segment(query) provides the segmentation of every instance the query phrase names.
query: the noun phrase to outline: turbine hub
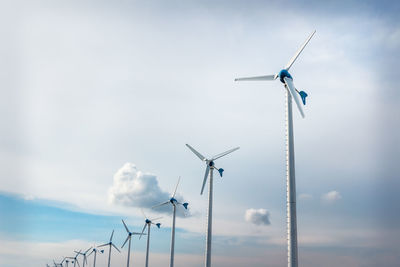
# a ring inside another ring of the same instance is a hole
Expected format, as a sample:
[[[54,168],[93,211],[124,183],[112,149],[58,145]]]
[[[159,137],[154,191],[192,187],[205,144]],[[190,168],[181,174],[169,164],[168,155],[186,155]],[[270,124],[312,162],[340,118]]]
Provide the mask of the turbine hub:
[[[150,223],[152,222],[148,219],[146,219],[145,221],[146,223]]]
[[[210,161],[209,164],[210,167],[213,167],[214,166],[214,162],[212,161]]]
[[[293,79],[289,72],[285,69],[282,69],[279,73],[279,75],[278,75],[280,79],[281,82],[284,83],[285,83],[284,78],[287,77]]]

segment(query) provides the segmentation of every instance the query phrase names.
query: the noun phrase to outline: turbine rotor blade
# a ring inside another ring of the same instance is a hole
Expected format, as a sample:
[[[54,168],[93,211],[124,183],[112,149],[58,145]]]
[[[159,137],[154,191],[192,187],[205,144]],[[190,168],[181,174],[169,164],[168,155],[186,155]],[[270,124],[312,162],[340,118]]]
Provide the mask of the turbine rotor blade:
[[[192,147],[188,144],[185,145],[197,156],[203,161],[207,160],[206,159],[206,158],[197,151]]]
[[[296,53],[290,60],[285,67],[286,70],[289,70],[300,54],[311,39],[315,33],[317,31],[315,30],[314,30],[307,39],[304,43],[299,49]]]
[[[161,203],[154,206],[151,208],[156,208],[167,204],[171,202],[170,201],[166,201],[166,202]]]
[[[109,245],[109,243],[105,243],[107,244],[103,244],[96,247],[103,247]]]
[[[141,209],[140,208],[141,212],[146,219],[147,217],[144,212],[142,208]]]
[[[162,219],[164,217],[158,217],[156,218],[150,220],[152,221],[156,221]],[[154,223],[153,222],[153,224],[154,224]]]
[[[121,247],[122,249],[124,246],[127,242],[131,236],[129,235],[128,235],[125,241]]]
[[[84,254],[85,254],[91,249],[93,248],[91,246],[90,248],[86,250]]]
[[[278,77],[277,76],[276,74],[272,75],[258,76],[251,77],[247,77],[237,78],[233,81],[261,81],[270,80],[274,80]]]
[[[181,178],[180,175],[176,186],[172,197],[174,198],[176,194],[177,190],[177,189]]]
[[[239,149],[241,147],[238,147],[231,149],[222,153],[218,154],[214,156],[213,157],[211,160],[215,160],[222,157],[235,151]]]
[[[299,95],[296,90],[292,79],[287,77],[284,78],[285,84],[291,95],[294,99],[300,113],[303,118],[305,117],[303,109],[301,102],[300,98],[299,100]]]
[[[111,242],[113,237],[114,231],[113,229],[111,236],[110,237],[110,242]]]
[[[120,253],[122,252],[112,243],[111,245]]]
[[[133,235],[142,235],[142,233],[134,232],[130,233]],[[146,233],[143,233],[143,235],[146,235]]]
[[[140,236],[139,238],[140,240],[142,236],[144,231],[145,231],[146,227],[147,227],[147,223],[146,222],[143,228]]]
[[[210,168],[210,167],[207,163],[207,166],[204,177],[202,186],[201,191],[200,195],[201,194],[202,196],[204,189],[205,185],[207,180]]]
[[[123,224],[125,228],[128,233],[130,232],[128,228],[123,219],[122,220]]]

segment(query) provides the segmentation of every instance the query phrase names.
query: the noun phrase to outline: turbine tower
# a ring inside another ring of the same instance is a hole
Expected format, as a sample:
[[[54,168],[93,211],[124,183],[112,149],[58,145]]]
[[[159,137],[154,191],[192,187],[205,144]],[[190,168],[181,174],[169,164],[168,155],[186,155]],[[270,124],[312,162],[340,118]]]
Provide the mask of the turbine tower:
[[[209,174],[210,174],[209,185],[208,204],[207,231],[206,241],[205,264],[206,267],[211,267],[211,250],[212,228],[212,214],[213,192],[213,170],[216,169],[219,173],[222,178],[224,169],[221,168],[219,169],[215,166],[214,161],[218,159],[239,149],[239,147],[237,147],[227,151],[214,156],[210,159],[207,159],[192,147],[187,144],[185,145],[199,158],[206,163],[206,169],[201,190],[200,194],[202,195]]]
[[[153,219],[148,219],[148,218],[144,213],[142,209],[143,216],[145,217],[145,223],[140,236],[139,239],[141,238],[147,226],[148,231],[147,234],[147,243],[146,256],[145,267],[148,267],[149,255],[149,251],[150,233],[150,229],[152,224],[157,226],[159,229],[161,225],[161,223],[154,223],[153,221],[161,219],[162,217],[157,218]]]
[[[91,246],[90,248],[86,250],[86,251],[82,253],[80,249],[79,253],[78,251],[73,251],[79,255],[82,255],[83,257],[83,267],[85,267],[85,263],[87,263],[87,254],[92,248]]]
[[[287,174],[287,229],[288,251],[288,267],[298,267],[297,229],[296,206],[296,195],[295,172],[294,145],[293,130],[292,103],[293,98],[303,119],[304,115],[302,104],[306,105],[306,100],[307,94],[303,91],[299,91],[295,88],[292,77],[289,73],[289,70],[295,61],[308,43],[315,33],[315,29],[296,53],[279,73],[271,75],[241,78],[235,79],[235,81],[256,81],[275,80],[279,77],[281,82],[284,84],[286,95],[286,152]]]
[[[170,267],[173,267],[174,265],[174,255],[175,235],[175,227],[176,209],[177,205],[181,205],[186,209],[187,209],[188,203],[181,203],[176,200],[175,197],[180,180],[180,176],[179,178],[173,194],[172,194],[170,199],[167,201],[157,205],[152,208],[154,208],[163,206],[169,204],[171,204],[173,208],[173,218],[172,222],[171,241],[171,249],[170,254],[171,252],[170,261]]]
[[[121,247],[122,249],[127,242],[129,240],[128,250],[127,261],[127,267],[129,267],[130,257],[131,240],[132,235],[141,235],[141,233],[131,232],[129,230],[124,221],[123,219],[122,222],[128,234],[128,235],[125,241]]]
[[[114,247],[119,253],[120,251],[114,244],[113,242],[112,244],[113,233],[114,235],[114,230],[113,230],[111,235],[110,238],[109,242],[101,245],[97,247],[109,246],[109,252],[108,263],[108,267],[110,267],[111,252],[111,248]]]
[[[94,253],[94,256],[93,267],[97,266],[96,265],[96,260],[97,252],[104,253],[104,250],[98,250],[94,244],[92,251],[88,254],[87,258],[88,257],[93,253]]]

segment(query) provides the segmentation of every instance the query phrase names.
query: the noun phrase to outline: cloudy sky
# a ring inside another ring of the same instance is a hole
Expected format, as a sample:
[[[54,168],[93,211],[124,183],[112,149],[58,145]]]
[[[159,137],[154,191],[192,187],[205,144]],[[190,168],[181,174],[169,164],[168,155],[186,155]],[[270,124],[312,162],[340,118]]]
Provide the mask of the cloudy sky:
[[[395,1],[48,1],[0,1],[0,137],[0,267],[41,266],[95,244],[105,243],[115,228],[115,243],[121,246],[126,236],[120,219],[125,220],[132,231],[141,231],[144,221],[141,209],[150,217],[161,217],[162,229],[153,228],[150,264],[155,267],[168,265],[171,218],[168,209],[153,210],[149,207],[166,200],[174,190],[179,176],[178,200],[189,202],[189,212],[180,211],[177,219],[176,266],[195,267],[203,265],[205,237],[207,197],[199,195],[205,165],[184,146],[189,143],[207,157],[237,146],[241,149],[217,161],[225,170],[223,178],[215,177],[213,225],[213,266],[286,266],[286,203],[284,114],[285,93],[280,82],[234,83],[234,77],[273,74],[281,69],[313,30],[318,31],[290,71],[296,86],[309,94],[305,120],[294,112],[298,212],[299,260],[301,266],[397,266],[400,259],[400,198],[398,192],[400,188],[398,156],[400,152],[398,64],[400,57],[400,4]],[[133,263],[143,265],[145,252],[145,240],[133,240]],[[114,254],[112,263],[122,265],[126,260],[126,249],[120,255]],[[106,266],[106,255],[100,255],[97,266]]]

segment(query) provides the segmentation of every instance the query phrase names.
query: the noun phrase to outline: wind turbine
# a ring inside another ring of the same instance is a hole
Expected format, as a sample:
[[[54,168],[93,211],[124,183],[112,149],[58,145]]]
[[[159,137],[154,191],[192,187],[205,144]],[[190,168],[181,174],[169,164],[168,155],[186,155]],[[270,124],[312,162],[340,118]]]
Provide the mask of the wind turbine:
[[[140,236],[139,239],[141,238],[147,226],[148,231],[147,234],[147,243],[146,256],[145,267],[148,267],[149,253],[150,232],[150,229],[152,224],[157,226],[159,229],[161,225],[161,223],[156,223],[152,222],[161,219],[162,217],[157,218],[153,219],[148,219],[148,217],[144,214],[143,210],[141,210],[145,218],[145,223]]]
[[[180,180],[180,176],[179,178],[174,192],[171,196],[171,198],[167,201],[157,205],[152,208],[154,208],[163,206],[169,204],[171,204],[173,208],[173,220],[172,224],[171,243],[171,250],[170,263],[170,267],[173,267],[174,263],[174,254],[175,234],[175,227],[176,209],[177,205],[181,205],[186,209],[187,209],[188,203],[181,203],[176,200],[175,197]]]
[[[82,253],[80,249],[79,253],[78,251],[73,251],[79,255],[82,255],[84,259],[83,260],[83,267],[85,267],[85,263],[87,263],[87,254],[89,251],[90,250],[93,248],[91,246],[90,248],[86,250],[86,251]]]
[[[96,260],[97,252],[104,253],[104,250],[99,250],[94,246],[92,250],[88,255],[87,257],[89,257],[93,252],[94,254],[94,256],[93,267],[95,267],[96,263]]]
[[[295,168],[294,149],[293,127],[292,108],[292,98],[294,99],[301,115],[304,119],[304,113],[299,96],[305,106],[307,94],[303,91],[299,91],[295,88],[292,77],[289,72],[289,70],[295,61],[313,36],[316,31],[314,30],[293,57],[289,61],[285,67],[277,74],[253,77],[241,78],[235,79],[235,81],[256,81],[275,80],[279,77],[281,82],[284,84],[286,95],[286,152],[287,174],[287,212],[288,220],[287,218],[288,252],[288,267],[298,267],[297,233],[296,202]]]
[[[54,259],[53,262],[55,267],[59,266],[63,267],[63,263],[65,259],[63,259],[60,263],[56,263]]]
[[[125,241],[121,247],[122,249],[128,240],[129,240],[128,250],[127,263],[127,267],[129,267],[130,258],[130,254],[131,242],[132,235],[143,235],[140,233],[134,232],[130,232],[127,226],[124,221],[123,219],[122,222],[128,234],[128,235]]]
[[[234,148],[214,156],[210,159],[206,158],[192,147],[187,144],[185,145],[199,158],[206,163],[206,169],[201,190],[200,194],[202,195],[208,176],[210,176],[209,182],[208,207],[207,227],[206,246],[206,250],[205,255],[206,259],[205,264],[206,267],[211,267],[211,250],[212,228],[212,214],[213,192],[213,172],[215,168],[218,171],[221,177],[222,177],[224,169],[220,168],[219,169],[215,166],[214,161],[218,159],[239,149],[239,147]]]
[[[114,230],[113,230],[111,235],[110,238],[109,242],[99,246],[97,247],[109,246],[109,252],[108,263],[108,267],[110,267],[111,251],[111,247],[114,247],[119,253],[120,251],[114,244],[113,242],[112,244],[113,233],[114,235]]]
[[[74,267],[76,267],[76,265],[77,263],[79,267],[80,267],[80,265],[77,258],[79,255],[79,253],[76,253],[75,257],[67,257],[65,258],[73,259],[73,262],[70,263],[74,263]],[[81,250],[80,251],[81,253]]]

